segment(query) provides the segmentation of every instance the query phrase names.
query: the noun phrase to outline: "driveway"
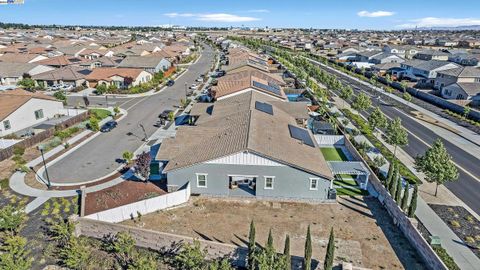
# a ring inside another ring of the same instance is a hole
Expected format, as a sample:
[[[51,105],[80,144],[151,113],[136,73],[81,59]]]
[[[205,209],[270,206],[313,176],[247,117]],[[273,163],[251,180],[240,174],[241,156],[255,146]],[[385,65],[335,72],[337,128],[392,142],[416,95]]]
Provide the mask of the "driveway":
[[[176,82],[174,86],[166,88],[159,93],[155,95],[138,98],[109,98],[108,103],[114,103],[119,106],[128,111],[128,115],[119,123],[118,127],[114,129],[110,132],[101,134],[69,155],[48,167],[48,171],[51,181],[55,183],[70,184],[76,184],[96,179],[109,174],[119,167],[119,161],[124,151],[134,151],[140,147],[144,142],[141,140],[146,136],[139,124],[143,125],[147,136],[150,136],[158,129],[153,126],[161,112],[166,109],[173,109],[175,105],[180,105],[180,99],[185,98],[185,83],[191,85],[198,76],[207,72],[213,64],[214,52],[211,47],[205,46],[202,56],[197,63],[190,66],[188,71],[181,76]],[[106,99],[98,97],[95,101],[99,103]]]

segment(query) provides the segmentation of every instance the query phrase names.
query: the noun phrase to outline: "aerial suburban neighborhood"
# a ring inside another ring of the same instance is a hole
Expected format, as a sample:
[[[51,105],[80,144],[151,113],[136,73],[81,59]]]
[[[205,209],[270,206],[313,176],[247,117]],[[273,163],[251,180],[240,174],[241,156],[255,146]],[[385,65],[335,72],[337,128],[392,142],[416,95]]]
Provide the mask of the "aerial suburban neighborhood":
[[[480,4],[462,0],[452,3],[414,2],[390,3],[346,0],[331,2],[216,1],[136,2],[118,1],[0,0],[0,270],[170,269],[187,270],[385,269],[480,270],[480,46]]]

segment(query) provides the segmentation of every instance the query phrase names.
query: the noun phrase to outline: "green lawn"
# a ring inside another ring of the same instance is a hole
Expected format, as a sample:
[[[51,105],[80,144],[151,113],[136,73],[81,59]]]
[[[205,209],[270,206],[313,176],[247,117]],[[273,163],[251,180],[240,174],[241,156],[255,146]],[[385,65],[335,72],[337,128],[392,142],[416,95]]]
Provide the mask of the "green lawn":
[[[368,191],[357,189],[338,188],[337,188],[336,191],[339,196],[345,195],[350,196],[366,196],[369,194]]]
[[[103,109],[91,109],[89,110],[90,114],[92,114],[96,115],[98,119],[102,120],[111,115],[111,112],[109,110]]]
[[[330,148],[321,148],[321,151],[327,162],[328,161],[348,161],[348,159],[340,148],[328,147]]]

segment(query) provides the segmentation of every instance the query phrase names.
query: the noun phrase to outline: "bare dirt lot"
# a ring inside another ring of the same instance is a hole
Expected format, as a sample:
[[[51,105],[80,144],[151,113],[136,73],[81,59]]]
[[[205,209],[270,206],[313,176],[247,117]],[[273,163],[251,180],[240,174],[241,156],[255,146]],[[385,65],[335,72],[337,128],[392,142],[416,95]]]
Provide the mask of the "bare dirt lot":
[[[290,235],[292,255],[303,256],[305,238],[308,225],[311,225],[314,258],[323,261],[330,228],[334,228],[337,248],[335,252],[337,261],[349,261],[355,265],[375,269],[423,269],[421,260],[398,229],[393,224],[387,213],[374,198],[350,197],[339,198],[338,204],[314,204],[283,202],[269,202],[265,201],[204,198],[198,197],[190,200],[189,204],[183,207],[168,210],[143,216],[141,222],[127,221],[123,223],[133,226],[142,226],[148,229],[201,238],[208,240],[244,246],[248,239],[249,222],[253,219],[256,225],[257,242],[262,245],[266,242],[269,229],[273,231],[275,246],[280,253],[283,249],[283,243],[286,235]]]
[[[97,212],[116,207],[165,194],[166,194],[165,188],[159,183],[135,181],[128,180],[120,183],[120,184],[96,192],[88,193],[86,197],[85,210],[86,215]]]

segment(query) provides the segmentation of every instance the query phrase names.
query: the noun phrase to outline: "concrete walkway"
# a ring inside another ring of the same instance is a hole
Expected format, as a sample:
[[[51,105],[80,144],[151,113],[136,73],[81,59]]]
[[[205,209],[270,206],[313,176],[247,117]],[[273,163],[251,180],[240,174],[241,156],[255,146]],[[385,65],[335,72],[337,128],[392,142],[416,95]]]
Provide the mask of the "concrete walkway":
[[[465,269],[470,270],[477,269],[480,264],[480,260],[465,244],[448,226],[428,205],[422,197],[424,195],[421,191],[417,201],[416,216],[432,235],[440,237],[442,246],[462,270]],[[419,188],[422,192],[422,185],[429,185],[426,181],[423,174],[416,171],[414,167],[414,159],[410,156],[401,148],[397,148],[397,158],[404,164],[418,177],[426,184],[421,184]],[[464,203],[452,194],[448,189],[443,186],[439,187],[442,193],[450,193],[448,199],[448,204],[452,203],[452,197],[456,198],[456,205],[460,205],[467,209],[470,213],[478,219],[480,219],[480,217]],[[335,106],[343,108],[347,108],[354,113],[359,114],[351,106],[340,98],[336,97],[335,100]],[[375,134],[378,140],[392,152],[393,152],[394,147],[386,143],[383,139],[380,132]],[[441,198],[438,198],[437,203],[443,203]]]

